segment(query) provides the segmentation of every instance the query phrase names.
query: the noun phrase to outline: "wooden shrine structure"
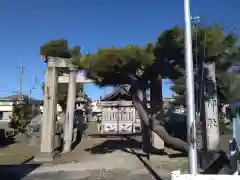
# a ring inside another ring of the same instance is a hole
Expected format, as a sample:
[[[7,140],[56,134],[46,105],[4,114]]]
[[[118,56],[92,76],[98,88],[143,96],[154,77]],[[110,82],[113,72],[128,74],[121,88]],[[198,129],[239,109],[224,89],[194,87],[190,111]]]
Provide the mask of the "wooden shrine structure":
[[[119,85],[115,90],[115,91],[101,99],[99,106],[100,106],[102,111],[101,116],[100,128],[99,129],[101,134],[133,134],[141,131],[141,122],[137,112],[136,112],[135,108],[132,103],[131,98],[126,92],[124,89],[126,85]]]

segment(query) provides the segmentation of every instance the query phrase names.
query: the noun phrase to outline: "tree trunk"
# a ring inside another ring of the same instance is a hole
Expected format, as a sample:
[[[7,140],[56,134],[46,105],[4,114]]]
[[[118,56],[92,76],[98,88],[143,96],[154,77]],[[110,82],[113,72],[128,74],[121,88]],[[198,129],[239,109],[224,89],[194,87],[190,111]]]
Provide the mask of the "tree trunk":
[[[155,118],[160,121],[161,124],[164,124],[164,113],[163,104],[162,85],[162,79],[160,79],[156,77],[150,81],[150,104],[151,110],[150,112],[153,116],[153,113],[156,117]],[[156,133],[152,131],[151,133],[152,135],[152,145],[153,149],[155,152],[162,151],[164,148],[164,142],[161,137],[159,137]]]
[[[135,107],[142,121],[154,132],[160,136],[166,144],[170,145],[174,148],[180,150],[184,152],[187,152],[188,150],[188,143],[178,138],[175,138],[173,137],[169,134],[161,123],[157,116],[152,116],[151,121],[150,120],[149,114],[146,108],[141,101],[141,100],[143,96],[144,90],[138,89],[140,88],[135,89],[132,87],[131,91],[133,99],[133,104]],[[151,123],[152,121],[152,127],[151,125],[150,121]]]
[[[142,148],[143,152],[148,153],[146,154],[150,154],[151,153],[152,145],[151,130],[149,126],[144,123],[145,122],[141,120],[141,126],[142,142]],[[146,90],[142,91],[145,93],[138,95],[140,96],[139,99],[141,96],[142,105],[143,103],[145,110],[146,108],[147,112],[149,112],[149,108],[147,106],[148,99],[147,98],[147,92]]]
[[[151,80],[150,85],[151,108],[151,114],[154,114],[158,116],[159,117],[158,119],[163,123],[164,123],[164,119],[163,104],[162,87],[162,79],[156,79],[158,78]]]

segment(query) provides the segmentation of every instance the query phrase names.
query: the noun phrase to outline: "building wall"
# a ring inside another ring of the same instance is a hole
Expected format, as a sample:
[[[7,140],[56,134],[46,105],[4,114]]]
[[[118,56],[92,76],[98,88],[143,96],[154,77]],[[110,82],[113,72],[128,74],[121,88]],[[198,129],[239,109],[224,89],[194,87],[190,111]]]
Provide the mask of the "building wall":
[[[6,129],[11,128],[11,121],[10,117],[12,116],[13,104],[13,102],[9,101],[3,101],[1,102],[0,103],[0,129]],[[36,105],[34,104],[30,107],[29,105],[29,108],[31,108],[30,112],[31,111],[32,113],[28,115],[30,116],[27,118],[32,119],[37,113],[37,112],[39,109],[40,108],[39,105]]]
[[[6,129],[11,128],[10,121],[11,123],[10,118],[11,114],[12,116],[12,112],[10,111],[0,111],[0,129]]]
[[[11,105],[2,106],[4,105],[0,106],[0,112],[8,111],[12,111],[13,106]]]

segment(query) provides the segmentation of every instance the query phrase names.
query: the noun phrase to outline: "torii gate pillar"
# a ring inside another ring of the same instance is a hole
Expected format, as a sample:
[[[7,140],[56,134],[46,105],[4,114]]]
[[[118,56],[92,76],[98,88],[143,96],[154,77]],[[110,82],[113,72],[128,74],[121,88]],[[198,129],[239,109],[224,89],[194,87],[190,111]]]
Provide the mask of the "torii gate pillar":
[[[76,77],[77,69],[75,66],[71,65],[69,68],[70,71],[69,76],[68,92],[67,107],[67,111],[65,123],[64,128],[64,140],[63,153],[66,153],[71,151],[72,140],[73,136],[73,131],[75,107],[76,95]]]
[[[47,65],[45,76],[45,80],[44,99],[44,109],[42,121],[41,126],[41,140],[40,151],[39,155],[35,156],[34,160],[40,162],[38,161],[44,162],[51,161],[53,160],[55,145],[54,139],[55,137],[55,132],[56,112],[57,101],[58,81],[58,69],[54,60],[55,59],[49,59]]]

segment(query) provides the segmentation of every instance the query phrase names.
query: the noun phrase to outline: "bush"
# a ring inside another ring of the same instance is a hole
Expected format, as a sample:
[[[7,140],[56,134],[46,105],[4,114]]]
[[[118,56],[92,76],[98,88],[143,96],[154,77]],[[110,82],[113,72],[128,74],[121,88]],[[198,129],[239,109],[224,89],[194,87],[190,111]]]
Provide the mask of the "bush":
[[[20,104],[20,103],[16,101],[13,103],[13,107],[12,116],[10,116],[12,127],[13,128],[19,132],[22,133],[24,133],[26,129],[26,127],[29,122],[28,116],[30,112],[29,111],[28,104],[23,104],[25,103]]]

